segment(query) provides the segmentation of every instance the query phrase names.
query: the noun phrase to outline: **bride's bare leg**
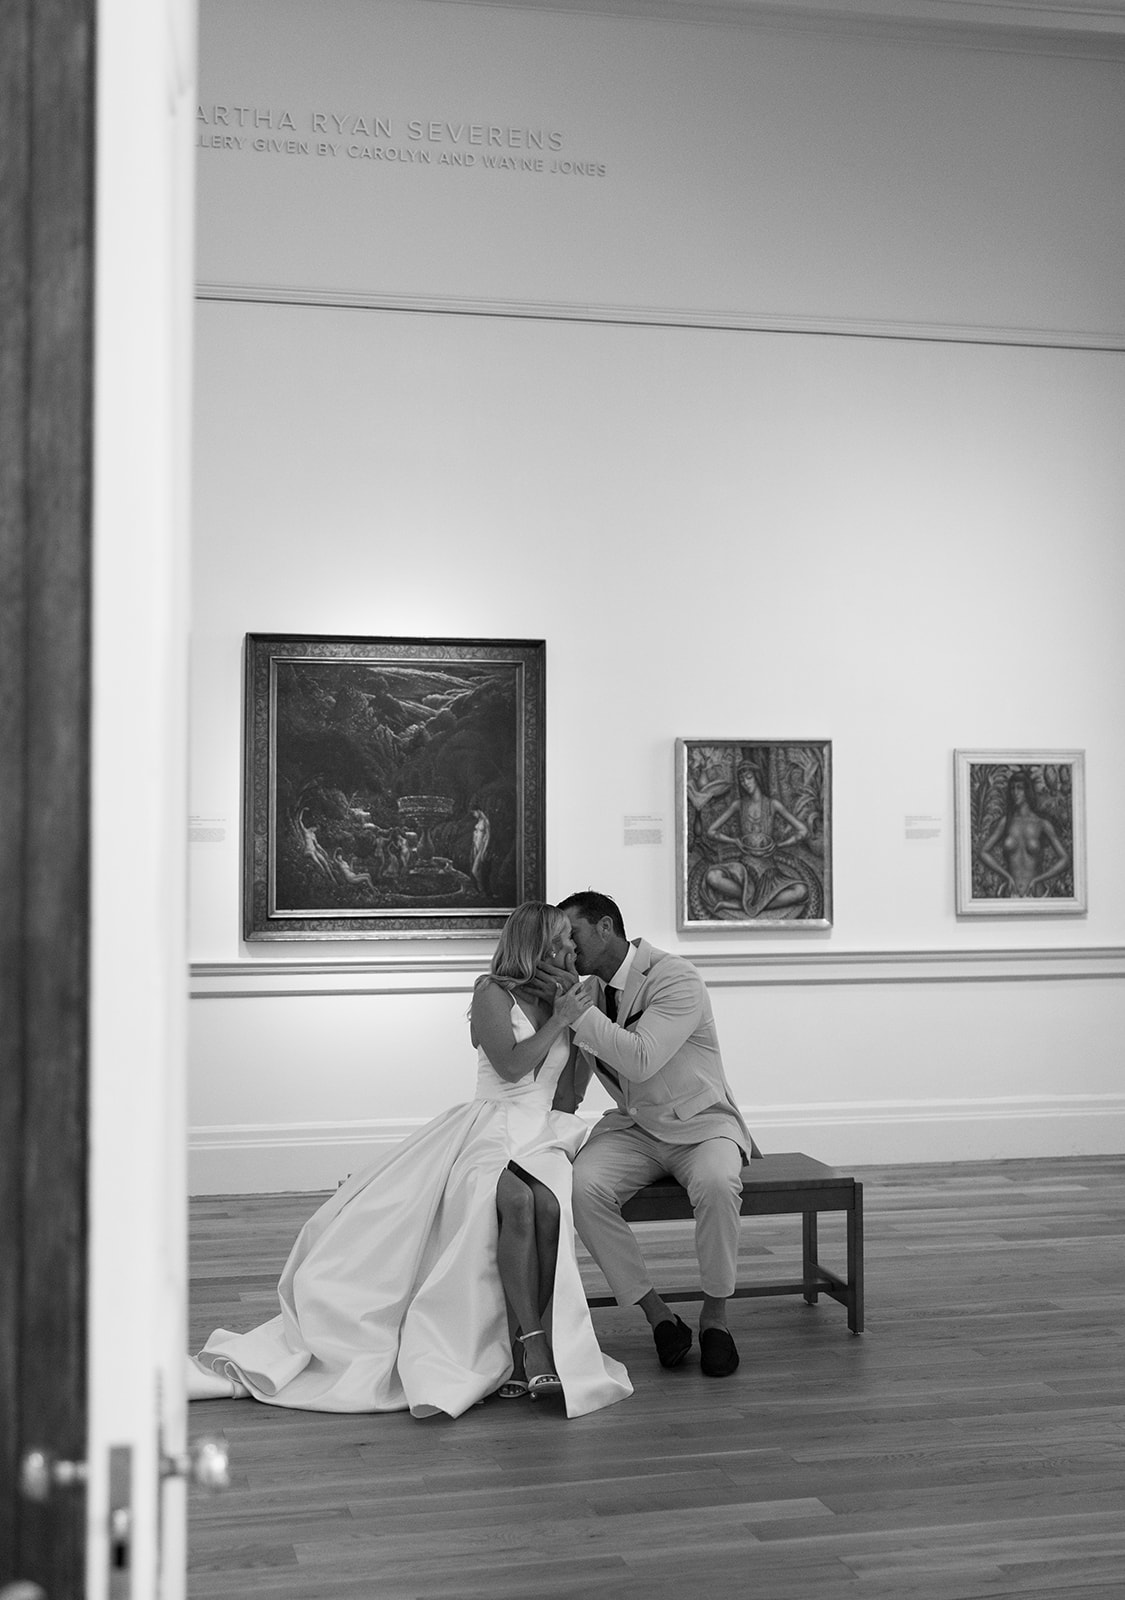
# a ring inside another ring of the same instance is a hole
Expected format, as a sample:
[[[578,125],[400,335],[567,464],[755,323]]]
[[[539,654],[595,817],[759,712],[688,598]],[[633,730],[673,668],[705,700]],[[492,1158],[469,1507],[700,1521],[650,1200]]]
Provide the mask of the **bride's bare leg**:
[[[509,1167],[501,1175],[497,1185],[497,1207],[499,1219],[498,1269],[511,1314],[524,1338],[542,1328],[539,1307],[539,1266],[536,1233],[536,1206],[531,1187]],[[520,1342],[527,1377],[532,1378],[554,1370],[545,1336]]]
[[[533,1196],[538,1270],[538,1304],[540,1319],[545,1313],[553,1294],[558,1251],[561,1214],[558,1200],[551,1189],[536,1179],[529,1179]]]
[[[513,1362],[513,1379],[521,1382],[525,1381],[525,1370],[523,1356],[523,1346],[518,1342],[519,1324],[514,1309],[505,1292],[505,1299],[509,1342],[512,1350]]]

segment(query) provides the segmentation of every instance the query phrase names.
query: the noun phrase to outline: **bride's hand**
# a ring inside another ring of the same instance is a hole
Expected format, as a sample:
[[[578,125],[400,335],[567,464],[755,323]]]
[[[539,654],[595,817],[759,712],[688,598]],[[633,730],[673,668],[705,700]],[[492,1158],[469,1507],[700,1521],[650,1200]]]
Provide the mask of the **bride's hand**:
[[[567,989],[558,988],[554,997],[553,1015],[569,1026],[573,1026],[583,1014],[595,1004],[596,994],[596,979],[588,978]]]

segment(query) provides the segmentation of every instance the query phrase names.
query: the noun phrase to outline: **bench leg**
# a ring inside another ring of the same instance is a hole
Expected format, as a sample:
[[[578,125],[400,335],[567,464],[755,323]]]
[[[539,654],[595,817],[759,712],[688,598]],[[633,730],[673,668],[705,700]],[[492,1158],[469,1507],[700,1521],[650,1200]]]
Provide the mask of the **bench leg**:
[[[811,1305],[818,1304],[818,1299],[816,1271],[818,1266],[818,1246],[817,1213],[813,1211],[805,1211],[803,1215],[802,1237],[803,1249],[803,1264],[804,1300]]]
[[[863,1192],[861,1183],[855,1183],[854,1207],[847,1212],[847,1269],[848,1285],[847,1308],[849,1330],[854,1334],[862,1333],[864,1326],[864,1296],[863,1273],[864,1244],[863,1233]]]

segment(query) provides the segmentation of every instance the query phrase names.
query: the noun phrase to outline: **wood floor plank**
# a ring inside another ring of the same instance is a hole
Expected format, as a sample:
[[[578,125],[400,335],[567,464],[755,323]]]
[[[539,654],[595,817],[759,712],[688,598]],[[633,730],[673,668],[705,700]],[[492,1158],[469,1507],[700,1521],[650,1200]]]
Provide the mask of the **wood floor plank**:
[[[231,1446],[234,1483],[227,1495],[192,1494],[190,1600],[656,1600],[1100,1600],[1122,1600],[1125,1568],[1125,1156],[876,1169],[864,1172],[868,1333],[849,1336],[841,1306],[790,1299],[737,1301],[731,1311],[743,1364],[729,1380],[703,1379],[694,1352],[681,1370],[661,1372],[638,1314],[612,1306],[594,1314],[602,1345],[629,1366],[636,1393],[608,1411],[568,1422],[557,1408],[492,1400],[455,1422],[393,1414],[337,1417],[221,1400],[192,1406],[192,1434],[221,1433]],[[292,1241],[318,1196],[227,1197],[192,1202],[192,1336],[196,1347],[216,1325],[244,1329],[274,1313],[274,1284]],[[785,1276],[800,1252],[799,1220],[758,1218],[743,1227],[746,1279]],[[682,1281],[692,1270],[691,1224],[675,1223],[642,1231],[657,1281]],[[844,1254],[843,1230],[822,1219],[823,1258]],[[583,1256],[585,1282],[601,1278]]]

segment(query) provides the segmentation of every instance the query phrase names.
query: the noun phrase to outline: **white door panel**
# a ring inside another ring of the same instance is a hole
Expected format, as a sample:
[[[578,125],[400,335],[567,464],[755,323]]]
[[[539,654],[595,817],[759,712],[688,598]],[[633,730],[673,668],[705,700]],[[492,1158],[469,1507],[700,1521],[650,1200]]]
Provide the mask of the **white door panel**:
[[[98,17],[92,765],[90,1240],[87,1592],[91,1600],[120,1595],[179,1600],[185,1590],[184,1479],[161,1474],[161,1457],[182,1453],[185,1440],[186,1223],[184,1051],[186,994],[186,687],[188,563],[188,472],[195,9],[190,0],[101,0]],[[116,1570],[110,1529],[114,1498],[130,1500],[128,1567]],[[112,1451],[128,1466],[129,1494],[110,1482]]]

